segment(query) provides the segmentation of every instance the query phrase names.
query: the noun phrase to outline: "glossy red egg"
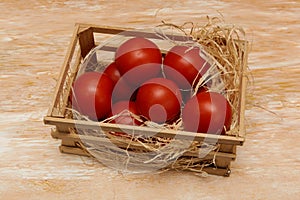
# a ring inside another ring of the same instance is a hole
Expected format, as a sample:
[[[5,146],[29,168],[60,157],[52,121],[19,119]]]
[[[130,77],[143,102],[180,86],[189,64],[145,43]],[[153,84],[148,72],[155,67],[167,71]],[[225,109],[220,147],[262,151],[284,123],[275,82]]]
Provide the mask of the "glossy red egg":
[[[124,78],[125,77],[121,77],[115,85],[113,89],[112,98],[112,102],[114,103],[123,100],[130,100],[132,95],[134,94],[135,88],[127,82]]]
[[[126,41],[119,46],[116,52],[115,56],[115,60],[118,70],[123,77],[126,73],[126,81],[131,84],[135,86],[139,85],[148,80],[155,77],[160,76],[161,72],[162,56],[161,52],[157,45],[153,42],[145,38],[139,37],[135,37]]]
[[[112,111],[111,116],[119,116],[112,121],[113,123],[131,125],[140,125],[141,123],[137,120],[135,118],[132,114],[139,115],[139,111],[138,113],[135,103],[136,102],[130,101],[120,101],[112,105]]]
[[[118,70],[115,62],[113,62],[107,66],[103,72],[105,74],[111,78],[111,79],[114,83],[115,85],[118,82],[121,76],[119,70]]]
[[[226,129],[226,131],[230,129],[231,122],[232,118],[232,112],[230,104],[224,96],[218,93],[212,92],[200,92],[191,98],[186,104],[183,109],[182,114],[182,118],[183,122],[184,130],[194,132],[206,133],[215,134],[224,134]]]
[[[195,47],[183,46],[178,45],[171,48],[167,53],[164,59],[163,64],[163,71],[166,77],[167,78],[174,81],[178,85],[180,89],[189,89],[193,88],[194,81],[197,83],[202,76],[206,73],[210,66],[205,59],[201,57],[201,51],[199,47]]]
[[[181,107],[182,98],[181,93],[177,85],[173,81],[163,78],[155,78],[147,81],[140,87],[137,93],[136,102],[137,109],[142,116],[151,121],[158,123],[167,123],[173,120],[179,116]]]
[[[116,64],[117,63],[113,62],[107,66],[103,72],[105,74],[110,78],[112,79],[114,83],[114,87],[112,95],[112,102],[115,103],[122,100],[130,100],[133,95],[134,91],[136,90],[135,86],[130,85],[126,80],[126,75],[122,76],[117,68]]]
[[[88,116],[92,120],[100,120],[105,118],[110,113],[111,107],[111,100],[113,88],[114,83],[108,76],[102,73],[96,72],[87,72],[79,76],[79,77],[75,80],[72,93],[73,97],[72,101],[75,106],[76,104],[75,110],[76,109],[83,115]]]

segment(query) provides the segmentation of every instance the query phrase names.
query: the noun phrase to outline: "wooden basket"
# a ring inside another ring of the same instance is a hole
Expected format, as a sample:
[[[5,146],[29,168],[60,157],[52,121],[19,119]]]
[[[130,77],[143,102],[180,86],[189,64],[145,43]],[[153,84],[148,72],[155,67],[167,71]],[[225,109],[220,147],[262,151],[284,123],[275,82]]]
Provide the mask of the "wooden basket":
[[[99,35],[102,39],[105,35],[115,35],[126,31],[126,34],[134,36],[136,32],[133,29],[91,25],[87,24],[76,24],[74,32],[62,67],[57,86],[55,90],[54,97],[47,114],[44,118],[44,124],[55,125],[51,132],[52,138],[61,139],[61,144],[59,148],[61,152],[79,155],[91,156],[82,143],[81,138],[74,130],[77,128],[99,129],[100,126],[102,131],[111,131],[120,132],[129,131],[134,129],[147,135],[148,134],[156,133],[158,129],[147,127],[141,127],[107,123],[71,119],[66,116],[71,86],[75,78],[82,60],[87,56],[92,49],[101,43],[101,41],[96,41]],[[236,149],[237,145],[243,145],[245,138],[244,113],[245,109],[245,96],[247,79],[244,72],[247,64],[247,53],[245,53],[241,68],[239,99],[238,116],[238,124],[239,128],[237,136],[217,135],[201,133],[193,133],[184,131],[162,130],[155,135],[161,137],[175,137],[185,140],[204,141],[207,143],[217,141],[218,149],[208,153],[205,157],[200,159],[200,161],[213,160],[213,164],[200,166],[198,170],[216,175],[229,176],[231,171],[230,168],[231,161],[234,161],[236,157]],[[147,38],[152,38],[159,39],[155,34],[147,32],[143,32],[143,36]],[[105,141],[95,136],[88,136],[88,140],[105,143]],[[182,156],[187,156],[197,158],[197,150],[193,152],[187,152]],[[130,148],[131,150],[144,148],[141,145],[135,144],[131,144]],[[128,144],[120,142],[119,145],[128,148]],[[107,48],[107,51],[114,51],[116,48]],[[245,41],[245,51],[247,46]]]

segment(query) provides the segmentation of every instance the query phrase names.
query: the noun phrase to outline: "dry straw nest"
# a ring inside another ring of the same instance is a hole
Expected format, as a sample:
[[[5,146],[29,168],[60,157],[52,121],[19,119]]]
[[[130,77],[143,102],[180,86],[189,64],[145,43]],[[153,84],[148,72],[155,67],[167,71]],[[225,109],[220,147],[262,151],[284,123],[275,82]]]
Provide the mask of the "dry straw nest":
[[[215,161],[214,157],[207,160],[196,156],[202,153],[218,152],[219,145],[210,145],[203,142],[187,141],[153,136],[147,137],[134,133],[134,127],[131,135],[122,135],[107,131],[87,129],[73,129],[71,130],[82,137],[82,143],[78,144],[81,148],[85,149],[96,158],[106,165],[115,168],[124,172],[151,171],[165,169],[188,170],[202,173],[203,166],[214,165]],[[171,23],[163,22],[155,28],[156,32],[165,39],[172,40],[167,36],[171,32],[180,33],[192,39],[194,43],[199,44],[206,54],[207,58],[213,62],[213,69],[207,77],[203,76],[200,81],[195,83],[197,89],[211,79],[221,78],[222,87],[214,86],[214,90],[223,94],[230,103],[233,111],[232,124],[230,130],[226,134],[228,135],[237,136],[239,131],[239,111],[238,113],[241,77],[246,71],[241,68],[247,60],[248,49],[243,28],[231,24],[227,24],[221,19],[217,17],[207,17],[207,21],[202,25],[190,22],[187,22],[180,26]],[[154,127],[158,129],[172,129],[179,130],[183,127],[180,119],[173,124],[157,124],[150,122],[144,122],[142,126]],[[76,119],[85,120],[90,120],[74,110],[68,109],[72,111],[68,116]],[[99,138],[104,141],[102,143],[96,140],[85,139],[90,136]],[[108,122],[118,116],[115,116],[103,122]],[[125,111],[119,115],[126,114],[133,114]],[[139,120],[139,116],[134,116]]]

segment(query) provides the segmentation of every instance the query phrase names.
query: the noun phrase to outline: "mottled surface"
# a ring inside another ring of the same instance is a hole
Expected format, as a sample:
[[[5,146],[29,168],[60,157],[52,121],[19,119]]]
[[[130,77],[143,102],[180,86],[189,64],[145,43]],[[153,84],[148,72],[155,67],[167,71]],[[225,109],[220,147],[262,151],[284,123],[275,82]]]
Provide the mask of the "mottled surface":
[[[133,1],[91,1],[62,1],[30,0],[26,1],[2,0],[0,4],[0,134],[0,199],[209,199],[298,199],[300,195],[300,136],[299,132],[300,112],[300,22],[300,1],[233,1],[175,1],[170,0],[146,1],[137,0]],[[204,178],[188,173],[168,172],[163,174],[123,176],[88,158],[62,154],[58,150],[60,141],[52,139],[50,135],[50,126],[43,125],[42,119],[48,109],[75,22],[81,22],[105,25],[135,27],[149,27],[159,24],[161,20],[178,24],[188,21],[201,21],[205,15],[218,16],[221,12],[226,21],[244,27],[253,45],[249,59],[249,63],[253,76],[253,85],[250,85],[247,100],[246,120],[247,126],[247,140],[244,146],[238,148],[238,157],[232,166],[232,173],[230,178],[211,176]]]

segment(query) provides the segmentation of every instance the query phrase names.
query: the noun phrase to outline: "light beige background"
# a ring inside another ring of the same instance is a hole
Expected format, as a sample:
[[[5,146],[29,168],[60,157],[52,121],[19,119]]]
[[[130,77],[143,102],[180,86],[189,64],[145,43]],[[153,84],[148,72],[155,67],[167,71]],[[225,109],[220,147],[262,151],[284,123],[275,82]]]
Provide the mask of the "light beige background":
[[[0,199],[210,199],[298,199],[300,195],[300,135],[299,131],[300,113],[300,5],[300,1],[244,1],[197,1],[187,0],[183,1],[167,0],[146,1],[136,0],[89,1],[31,0],[26,1],[8,0],[0,0]],[[148,28],[159,24],[161,20],[178,24],[188,21],[201,22],[206,15],[218,17],[221,13],[226,21],[243,27],[253,45],[249,59],[249,66],[252,70],[254,83],[250,85],[247,100],[247,139],[245,145],[238,148],[237,160],[233,163],[231,177],[227,178],[214,176],[203,178],[190,173],[168,172],[158,175],[122,175],[88,158],[62,154],[58,151],[59,141],[51,138],[50,131],[52,127],[43,125],[42,120],[48,109],[75,22],[92,23],[102,25]]]

